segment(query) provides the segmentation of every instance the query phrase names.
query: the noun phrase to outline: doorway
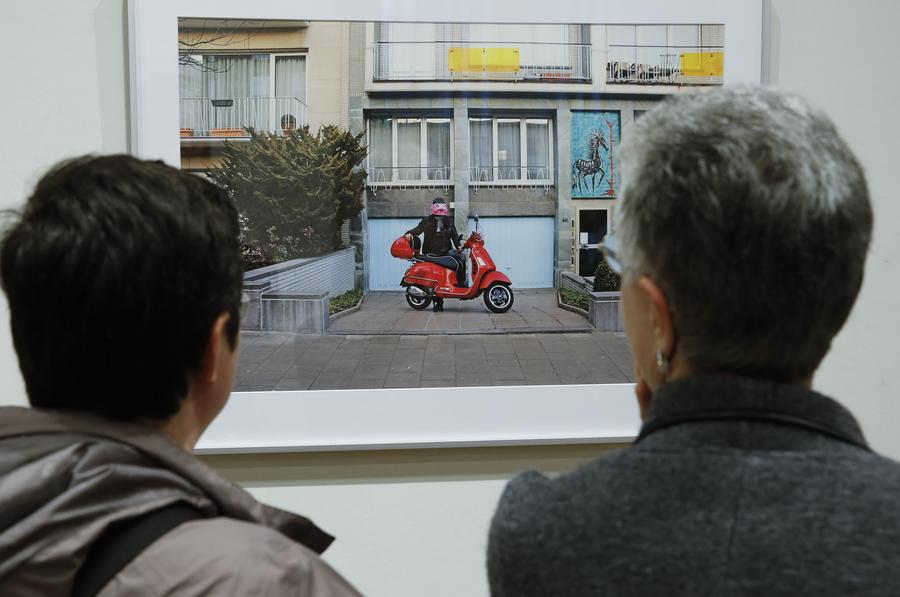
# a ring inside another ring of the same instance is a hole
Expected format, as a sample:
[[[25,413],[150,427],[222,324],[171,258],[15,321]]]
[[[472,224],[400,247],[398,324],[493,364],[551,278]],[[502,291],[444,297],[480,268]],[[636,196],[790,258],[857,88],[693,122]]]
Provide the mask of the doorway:
[[[577,232],[577,240],[578,246],[576,266],[578,275],[585,277],[592,277],[602,256],[600,249],[600,243],[608,232],[609,216],[609,209],[580,209],[578,213]]]

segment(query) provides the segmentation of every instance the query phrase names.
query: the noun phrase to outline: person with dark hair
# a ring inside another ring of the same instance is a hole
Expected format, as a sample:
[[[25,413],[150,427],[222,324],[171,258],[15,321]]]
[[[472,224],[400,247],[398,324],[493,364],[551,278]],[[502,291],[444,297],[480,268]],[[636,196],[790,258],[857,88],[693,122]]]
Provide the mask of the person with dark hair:
[[[623,177],[613,233],[603,243],[609,267],[621,275],[621,309],[636,368],[636,396],[643,423],[635,444],[553,479],[532,470],[512,479],[502,496],[489,533],[488,570],[493,597],[565,595],[767,595],[900,595],[900,574],[896,554],[900,538],[900,464],[871,451],[853,415],[836,401],[811,389],[813,376],[847,318],[861,286],[874,220],[863,169],[826,114],[796,95],[763,88],[728,88],[670,97],[636,121],[620,151]]]
[[[177,594],[358,595],[351,585],[317,556],[334,540],[304,517],[262,505],[191,456],[196,441],[226,404],[234,379],[238,353],[242,278],[237,211],[224,190],[201,178],[158,163],[120,155],[72,159],[55,167],[39,181],[24,209],[0,239],[0,280],[9,302],[12,335],[31,408],[0,408],[0,504],[0,584],[9,595]]]
[[[416,226],[405,233],[406,238],[411,242],[421,234],[425,234],[421,249],[425,255],[436,256],[450,255],[456,262],[457,286],[467,287],[467,271],[465,258],[461,252],[462,240],[455,226],[454,219],[450,216],[446,199],[437,196],[432,202],[431,209],[431,214],[423,218]],[[443,311],[443,298],[435,296],[433,300],[434,311]]]

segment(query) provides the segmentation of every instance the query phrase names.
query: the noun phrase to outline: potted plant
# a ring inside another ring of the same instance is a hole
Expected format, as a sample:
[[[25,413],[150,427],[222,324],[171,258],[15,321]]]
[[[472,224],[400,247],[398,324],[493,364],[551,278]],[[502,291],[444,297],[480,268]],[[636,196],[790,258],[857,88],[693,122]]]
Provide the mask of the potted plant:
[[[593,290],[590,294],[591,299],[589,312],[591,324],[599,331],[623,331],[624,329],[620,307],[620,292],[621,280],[620,276],[611,270],[605,259],[601,259],[596,268],[594,274]]]

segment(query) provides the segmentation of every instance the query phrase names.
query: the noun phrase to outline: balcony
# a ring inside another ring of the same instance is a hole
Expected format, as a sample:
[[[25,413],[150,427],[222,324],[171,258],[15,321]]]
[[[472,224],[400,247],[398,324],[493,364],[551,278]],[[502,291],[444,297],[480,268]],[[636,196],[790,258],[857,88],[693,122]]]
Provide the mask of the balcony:
[[[722,85],[724,74],[724,51],[722,46],[659,46],[637,45],[612,45],[608,46],[606,84],[677,85]]]
[[[585,83],[591,81],[591,44],[491,42],[395,42],[375,41],[373,78],[375,82],[394,81],[517,81],[559,83]]]
[[[296,97],[234,97],[230,98],[180,98],[180,134],[183,141],[194,139],[203,140],[226,138],[245,138],[250,136],[245,129],[251,128],[257,131],[263,131],[279,134],[285,134],[296,128],[306,125],[308,121],[308,106]]]

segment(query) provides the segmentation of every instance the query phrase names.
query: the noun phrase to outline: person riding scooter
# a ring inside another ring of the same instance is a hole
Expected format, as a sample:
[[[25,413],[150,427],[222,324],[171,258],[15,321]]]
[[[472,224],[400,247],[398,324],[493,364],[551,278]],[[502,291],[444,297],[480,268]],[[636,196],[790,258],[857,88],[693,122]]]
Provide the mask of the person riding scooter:
[[[436,256],[443,256],[448,255],[454,258],[458,264],[457,273],[458,286],[467,287],[465,258],[461,254],[461,239],[453,220],[449,215],[448,205],[444,198],[438,197],[433,200],[431,208],[431,215],[422,218],[418,225],[405,233],[405,237],[412,242],[413,238],[424,233],[424,240],[422,244],[422,251],[425,255]],[[435,297],[434,302],[434,311],[443,311],[443,299]]]

